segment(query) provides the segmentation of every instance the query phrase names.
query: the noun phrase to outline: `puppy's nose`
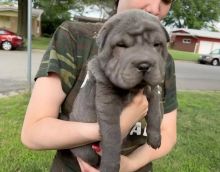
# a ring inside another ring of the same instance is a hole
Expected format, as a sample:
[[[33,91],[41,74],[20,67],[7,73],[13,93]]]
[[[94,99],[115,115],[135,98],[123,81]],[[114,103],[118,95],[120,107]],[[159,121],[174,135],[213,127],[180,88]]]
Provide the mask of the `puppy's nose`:
[[[149,69],[150,68],[150,64],[145,62],[146,63],[140,63],[137,67],[139,71],[147,72]]]

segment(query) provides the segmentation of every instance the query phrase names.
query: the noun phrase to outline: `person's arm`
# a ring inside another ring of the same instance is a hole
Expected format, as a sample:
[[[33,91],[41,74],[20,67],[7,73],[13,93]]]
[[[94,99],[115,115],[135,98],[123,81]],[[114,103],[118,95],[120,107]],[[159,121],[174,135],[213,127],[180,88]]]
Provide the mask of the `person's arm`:
[[[151,148],[147,143],[136,149],[136,150],[126,157],[122,155],[121,162],[121,167],[120,172],[124,172],[135,171],[139,169],[147,164],[152,161],[160,158],[164,156],[170,152],[176,143],[177,135],[176,126],[177,110],[173,110],[173,111],[166,114],[164,114],[161,125],[161,134],[162,138],[161,142],[161,146],[160,148],[155,150],[156,149]]]
[[[100,139],[99,131],[99,127],[97,123],[85,123],[79,122],[65,121],[58,119],[59,110],[62,103],[66,96],[62,89],[61,83],[60,79],[58,75],[54,73],[50,73],[48,77],[42,77],[38,78],[33,89],[32,95],[27,109],[23,125],[21,136],[22,143],[26,146],[31,149],[39,150],[50,149],[63,149],[72,148],[77,146],[86,144],[94,142]],[[125,136],[129,131],[132,126],[140,119],[144,117],[147,111],[147,104],[145,96],[139,93],[130,105],[124,109],[121,115],[121,127],[122,135]]]
[[[24,145],[32,149],[56,149],[69,148],[74,146],[74,140],[78,141],[76,145],[84,143],[89,140],[97,140],[98,136],[97,130],[98,130],[97,126],[94,124],[77,123],[59,120],[58,119],[59,109],[61,104],[66,96],[64,92],[62,91],[61,82],[58,75],[51,73],[48,77],[44,77],[38,78],[33,89],[32,95],[27,109],[24,121],[21,135],[21,139]],[[87,132],[89,134],[84,134]]]

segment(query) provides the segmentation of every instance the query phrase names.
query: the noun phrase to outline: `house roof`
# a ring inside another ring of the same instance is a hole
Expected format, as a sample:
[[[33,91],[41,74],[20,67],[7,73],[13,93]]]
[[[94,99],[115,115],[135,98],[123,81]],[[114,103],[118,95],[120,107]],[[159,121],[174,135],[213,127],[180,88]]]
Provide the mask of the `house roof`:
[[[220,32],[213,32],[201,30],[192,29],[178,28],[180,29],[176,29],[172,31],[172,34],[177,35],[183,35],[183,36],[185,35],[190,36],[188,35],[195,37],[204,37],[209,38],[220,39]]]
[[[14,6],[5,5],[1,5],[0,7],[0,11],[13,11],[17,12],[18,11],[18,7]],[[32,9],[32,16],[34,17],[38,17],[42,15],[43,11],[42,9]]]

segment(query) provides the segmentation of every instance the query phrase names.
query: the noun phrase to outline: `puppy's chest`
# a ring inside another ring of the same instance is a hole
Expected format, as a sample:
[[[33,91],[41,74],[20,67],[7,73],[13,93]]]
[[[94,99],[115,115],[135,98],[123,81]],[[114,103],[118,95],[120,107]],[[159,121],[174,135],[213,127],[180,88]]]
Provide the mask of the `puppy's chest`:
[[[96,103],[96,82],[95,77],[90,74],[90,75],[87,74],[82,85],[81,86],[80,90],[74,102],[72,111],[70,115],[70,120],[88,122],[97,122]],[[110,84],[109,87],[111,90],[111,94],[116,95],[118,104],[114,105],[119,107],[114,107],[117,109],[122,109],[129,103],[130,103],[134,95],[127,90],[122,90]],[[103,95],[104,98],[108,98],[108,96],[112,96],[110,95]],[[112,104],[114,104],[114,101],[112,101]]]
[[[70,114],[70,120],[76,121],[89,122],[96,122],[95,102],[95,95],[96,91],[95,86],[95,82],[94,78],[90,77],[87,74],[86,76],[77,96],[74,102],[72,111]]]

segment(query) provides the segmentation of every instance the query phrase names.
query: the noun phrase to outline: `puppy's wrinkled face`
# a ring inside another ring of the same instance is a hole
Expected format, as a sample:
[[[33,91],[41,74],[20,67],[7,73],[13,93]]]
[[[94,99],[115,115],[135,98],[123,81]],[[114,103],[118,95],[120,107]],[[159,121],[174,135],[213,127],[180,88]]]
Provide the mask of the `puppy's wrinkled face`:
[[[130,10],[128,11],[117,15],[110,19],[110,20],[99,33],[100,47],[100,52],[102,60],[102,66],[104,71],[106,75],[114,85],[123,89],[129,89],[134,87],[141,83],[145,82],[150,85],[153,86],[163,83],[165,74],[165,57],[167,56],[166,41],[166,36],[158,20],[149,14],[145,12],[138,10]]]

